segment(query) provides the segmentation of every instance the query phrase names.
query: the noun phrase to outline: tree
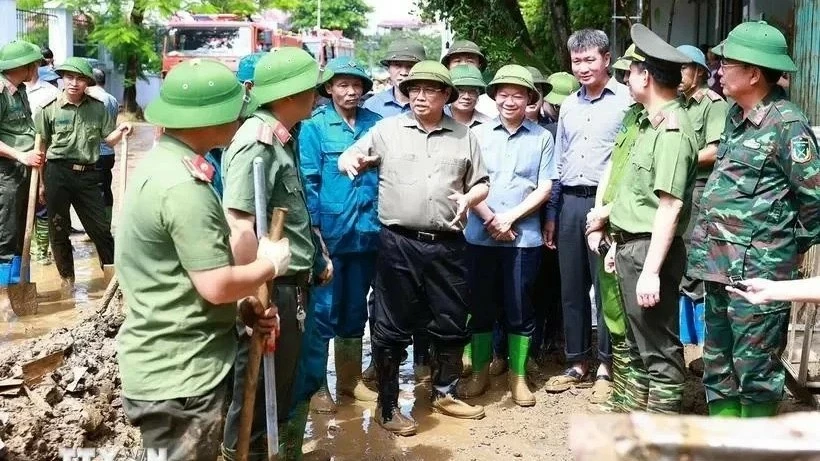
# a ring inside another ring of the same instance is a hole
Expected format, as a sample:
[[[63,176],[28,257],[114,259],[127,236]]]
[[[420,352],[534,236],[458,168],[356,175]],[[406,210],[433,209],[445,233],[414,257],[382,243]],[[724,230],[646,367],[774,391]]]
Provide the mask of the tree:
[[[295,28],[313,28],[317,23],[317,6],[321,1],[321,27],[330,30],[341,30],[347,38],[361,38],[361,30],[367,26],[367,16],[373,9],[362,0],[305,0],[298,3],[295,9],[289,10],[292,14],[292,23]]]
[[[362,37],[356,42],[356,58],[359,62],[367,64],[371,69],[371,71],[380,67],[379,61],[386,55],[389,44],[395,40],[402,38],[409,38],[414,39],[422,43],[429,59],[438,60],[441,49],[441,38],[440,34],[423,34],[416,31],[392,31],[386,34]]]

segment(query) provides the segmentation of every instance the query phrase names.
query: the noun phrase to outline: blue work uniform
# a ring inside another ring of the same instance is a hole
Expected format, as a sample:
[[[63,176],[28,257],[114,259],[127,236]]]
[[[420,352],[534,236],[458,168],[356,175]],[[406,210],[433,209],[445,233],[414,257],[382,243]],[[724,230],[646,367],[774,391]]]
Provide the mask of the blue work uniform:
[[[362,107],[357,110],[355,125],[352,129],[336,111],[333,104],[317,107],[310,119],[303,123],[299,132],[298,143],[304,187],[311,221],[319,229],[330,254],[334,269],[334,275],[330,285],[314,287],[310,300],[312,307],[309,311],[298,374],[296,400],[309,400],[326,380],[329,341],[335,336],[342,338],[362,338],[367,317],[366,297],[375,271],[376,251],[380,227],[378,216],[378,169],[367,169],[351,181],[337,166],[339,155],[368,132],[383,117]]]
[[[391,117],[397,115],[410,111],[410,107],[409,102],[402,104],[396,99],[393,86],[387,89],[375,94],[364,103],[362,107],[379,115],[383,118]]]

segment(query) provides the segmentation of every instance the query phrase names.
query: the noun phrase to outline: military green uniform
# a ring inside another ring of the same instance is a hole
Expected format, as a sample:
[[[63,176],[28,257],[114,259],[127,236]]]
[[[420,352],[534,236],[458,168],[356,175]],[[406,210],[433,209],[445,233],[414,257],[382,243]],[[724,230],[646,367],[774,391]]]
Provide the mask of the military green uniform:
[[[222,268],[234,264],[229,239],[230,231],[218,196],[211,183],[213,172],[203,158],[171,134],[164,134],[130,177],[117,238],[127,244],[117,246],[116,269],[127,307],[126,318],[119,332],[117,354],[123,389],[123,407],[130,421],[140,427],[144,447],[168,448],[168,461],[213,460],[217,458],[222,435],[228,376],[232,368],[237,348],[235,325],[236,304],[213,305],[200,295],[189,274]],[[218,62],[193,60],[177,65],[166,77],[158,99],[146,108],[146,120],[159,126],[178,129],[219,125],[239,117],[245,91],[228,68]],[[182,87],[193,90],[194,98],[181,91]]]
[[[703,208],[693,233],[688,274],[706,281],[706,339],[704,347],[704,384],[711,414],[738,416],[772,416],[783,393],[785,374],[779,359],[780,353],[785,345],[790,303],[774,302],[758,306],[724,290],[730,278],[751,278],[790,279],[797,276],[798,256],[820,240],[820,161],[817,157],[817,141],[801,109],[788,101],[784,92],[777,86],[744,117],[742,108],[736,105],[730,109],[715,168],[707,184],[703,199]],[[725,46],[715,50],[719,55],[784,70],[754,56],[739,54],[731,47],[732,34],[758,36],[776,29],[764,24],[739,25],[730,35]],[[783,39],[780,54],[785,55],[786,47]]]
[[[116,129],[116,121],[107,110],[104,103],[87,95],[76,105],[68,101],[67,94],[63,93],[46,103],[35,117],[35,129],[48,147],[43,177],[48,213],[50,241],[55,262],[60,275],[63,279],[74,280],[74,263],[70,236],[71,226],[70,207],[73,206],[87,234],[95,245],[101,265],[113,264],[114,260],[114,241],[106,214],[106,206],[99,189],[102,177],[95,167],[100,154],[100,144]],[[86,61],[79,58],[72,58],[57,69],[58,74],[67,71],[85,75],[93,83],[90,67]]]
[[[255,215],[254,190],[252,167],[254,158],[261,157],[264,162],[267,180],[268,220],[275,206],[287,208],[283,235],[289,239],[292,253],[291,263],[284,277],[277,277],[272,302],[278,307],[281,325],[275,357],[278,418],[280,426],[280,457],[287,460],[300,459],[309,402],[302,402],[292,411],[295,378],[301,350],[303,328],[297,320],[297,315],[304,321],[309,314],[308,296],[313,273],[323,272],[324,259],[316,253],[319,247],[316,243],[299,172],[299,157],[294,137],[265,107],[257,111],[242,126],[223,154],[222,164],[224,188],[223,208]],[[262,58],[257,64],[254,76],[254,93],[262,103],[274,101],[315,87],[319,73],[318,64],[305,52],[299,49],[285,48]],[[236,358],[233,397],[227,416],[222,454],[226,460],[235,460],[249,339],[240,327],[240,347]],[[263,377],[260,373],[251,437],[250,459],[267,459]],[[325,74],[322,79],[329,79],[332,74]]]
[[[26,166],[11,158],[0,156],[0,264],[9,264],[15,256],[21,257],[24,237],[29,187],[29,172]],[[30,151],[34,145],[34,129],[31,110],[24,83],[17,86],[8,81],[4,74],[0,74],[0,142],[21,152]],[[18,41],[7,44],[0,49],[0,71],[6,71],[28,65],[41,59],[41,55],[37,47],[27,42]]]

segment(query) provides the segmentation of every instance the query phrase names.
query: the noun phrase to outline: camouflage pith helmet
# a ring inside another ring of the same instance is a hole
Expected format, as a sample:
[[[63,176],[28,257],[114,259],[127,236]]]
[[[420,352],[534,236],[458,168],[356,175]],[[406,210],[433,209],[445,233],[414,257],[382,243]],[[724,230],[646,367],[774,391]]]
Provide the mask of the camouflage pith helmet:
[[[69,72],[77,74],[83,77],[87,80],[89,86],[94,86],[96,83],[93,77],[93,71],[91,66],[87,60],[79,57],[68,57],[61,65],[55,68],[55,72],[62,78],[64,78],[64,73]]]
[[[42,60],[42,54],[40,50],[37,46],[22,40],[17,40],[9,43],[0,48],[0,71],[4,71],[24,66]]]
[[[427,81],[441,83],[451,89],[450,96],[446,102],[451,103],[458,99],[458,89],[453,85],[449,71],[441,63],[430,60],[425,60],[414,65],[409,74],[399,85],[399,89],[404,96],[409,97],[409,88],[414,82]]]
[[[788,46],[784,35],[777,29],[764,21],[742,23],[735,27],[724,41],[710,50],[715,54],[722,57],[770,69],[786,72],[796,72],[797,68],[793,60],[788,54]]]
[[[162,83],[159,96],[148,105],[145,111],[146,120],[158,126],[177,129],[186,129],[222,125],[250,115],[258,106],[255,100],[247,94],[244,86],[236,78],[233,72],[226,65],[213,60],[197,58],[180,63],[171,69]]]
[[[251,92],[261,105],[313,89],[319,84],[325,82],[331,78],[333,74],[330,70],[320,74],[319,65],[311,55],[302,49],[293,47],[284,47],[268,53],[259,60],[254,71],[254,86]]]
[[[426,60],[426,52],[423,45],[417,40],[406,38],[394,40],[389,46],[385,58],[380,61],[380,64],[385,67],[389,67],[390,62],[395,61],[417,63]]]
[[[560,106],[567,97],[579,89],[580,89],[580,84],[575,76],[566,72],[560,72],[550,75],[547,80],[552,86],[550,93],[545,96],[545,100],[550,104]]]
[[[544,96],[551,91],[551,86],[538,68],[531,66],[526,66],[526,69],[532,74],[533,82],[541,95]]]
[[[350,76],[359,78],[362,82],[363,86],[363,94],[367,93],[372,89],[373,83],[360,63],[349,57],[340,57],[330,60],[327,64],[325,70],[332,72],[332,77],[341,76]],[[317,86],[317,90],[322,97],[330,98],[331,96],[325,89],[325,84],[322,83]]]
[[[495,99],[496,92],[499,85],[515,85],[523,87],[529,90],[529,105],[537,103],[539,99],[540,95],[533,81],[532,74],[523,66],[513,64],[504,66],[498,70],[494,78],[487,86],[487,93],[490,98]]]
[[[480,94],[484,92],[486,85],[480,70],[474,66],[468,65],[459,65],[454,67],[449,71],[452,83],[456,88],[463,87],[470,87],[479,89]]]
[[[452,56],[456,54],[471,54],[476,55],[479,59],[479,69],[483,71],[487,65],[487,61],[480,48],[476,43],[468,40],[456,40],[441,59],[441,62],[444,66],[449,68]]]
[[[243,83],[249,81],[253,82],[255,68],[258,61],[267,53],[261,52],[244,56],[240,59],[236,76],[239,81]]]

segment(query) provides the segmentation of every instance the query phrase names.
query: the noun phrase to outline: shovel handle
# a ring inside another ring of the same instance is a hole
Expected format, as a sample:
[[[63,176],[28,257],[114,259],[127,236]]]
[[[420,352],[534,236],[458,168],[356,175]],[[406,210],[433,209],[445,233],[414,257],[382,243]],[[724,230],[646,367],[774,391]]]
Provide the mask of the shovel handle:
[[[25,230],[21,260],[20,279],[21,283],[30,283],[30,260],[31,240],[33,231],[35,215],[35,208],[38,195],[40,168],[32,167],[31,169],[26,218]],[[33,151],[40,152],[42,148],[42,142],[40,134],[35,134]]]
[[[129,147],[128,136],[126,135],[122,137],[121,144],[121,149],[119,161],[120,163],[118,183],[119,182],[117,206],[118,213],[121,215],[122,213],[125,195],[127,178],[128,153]]]

